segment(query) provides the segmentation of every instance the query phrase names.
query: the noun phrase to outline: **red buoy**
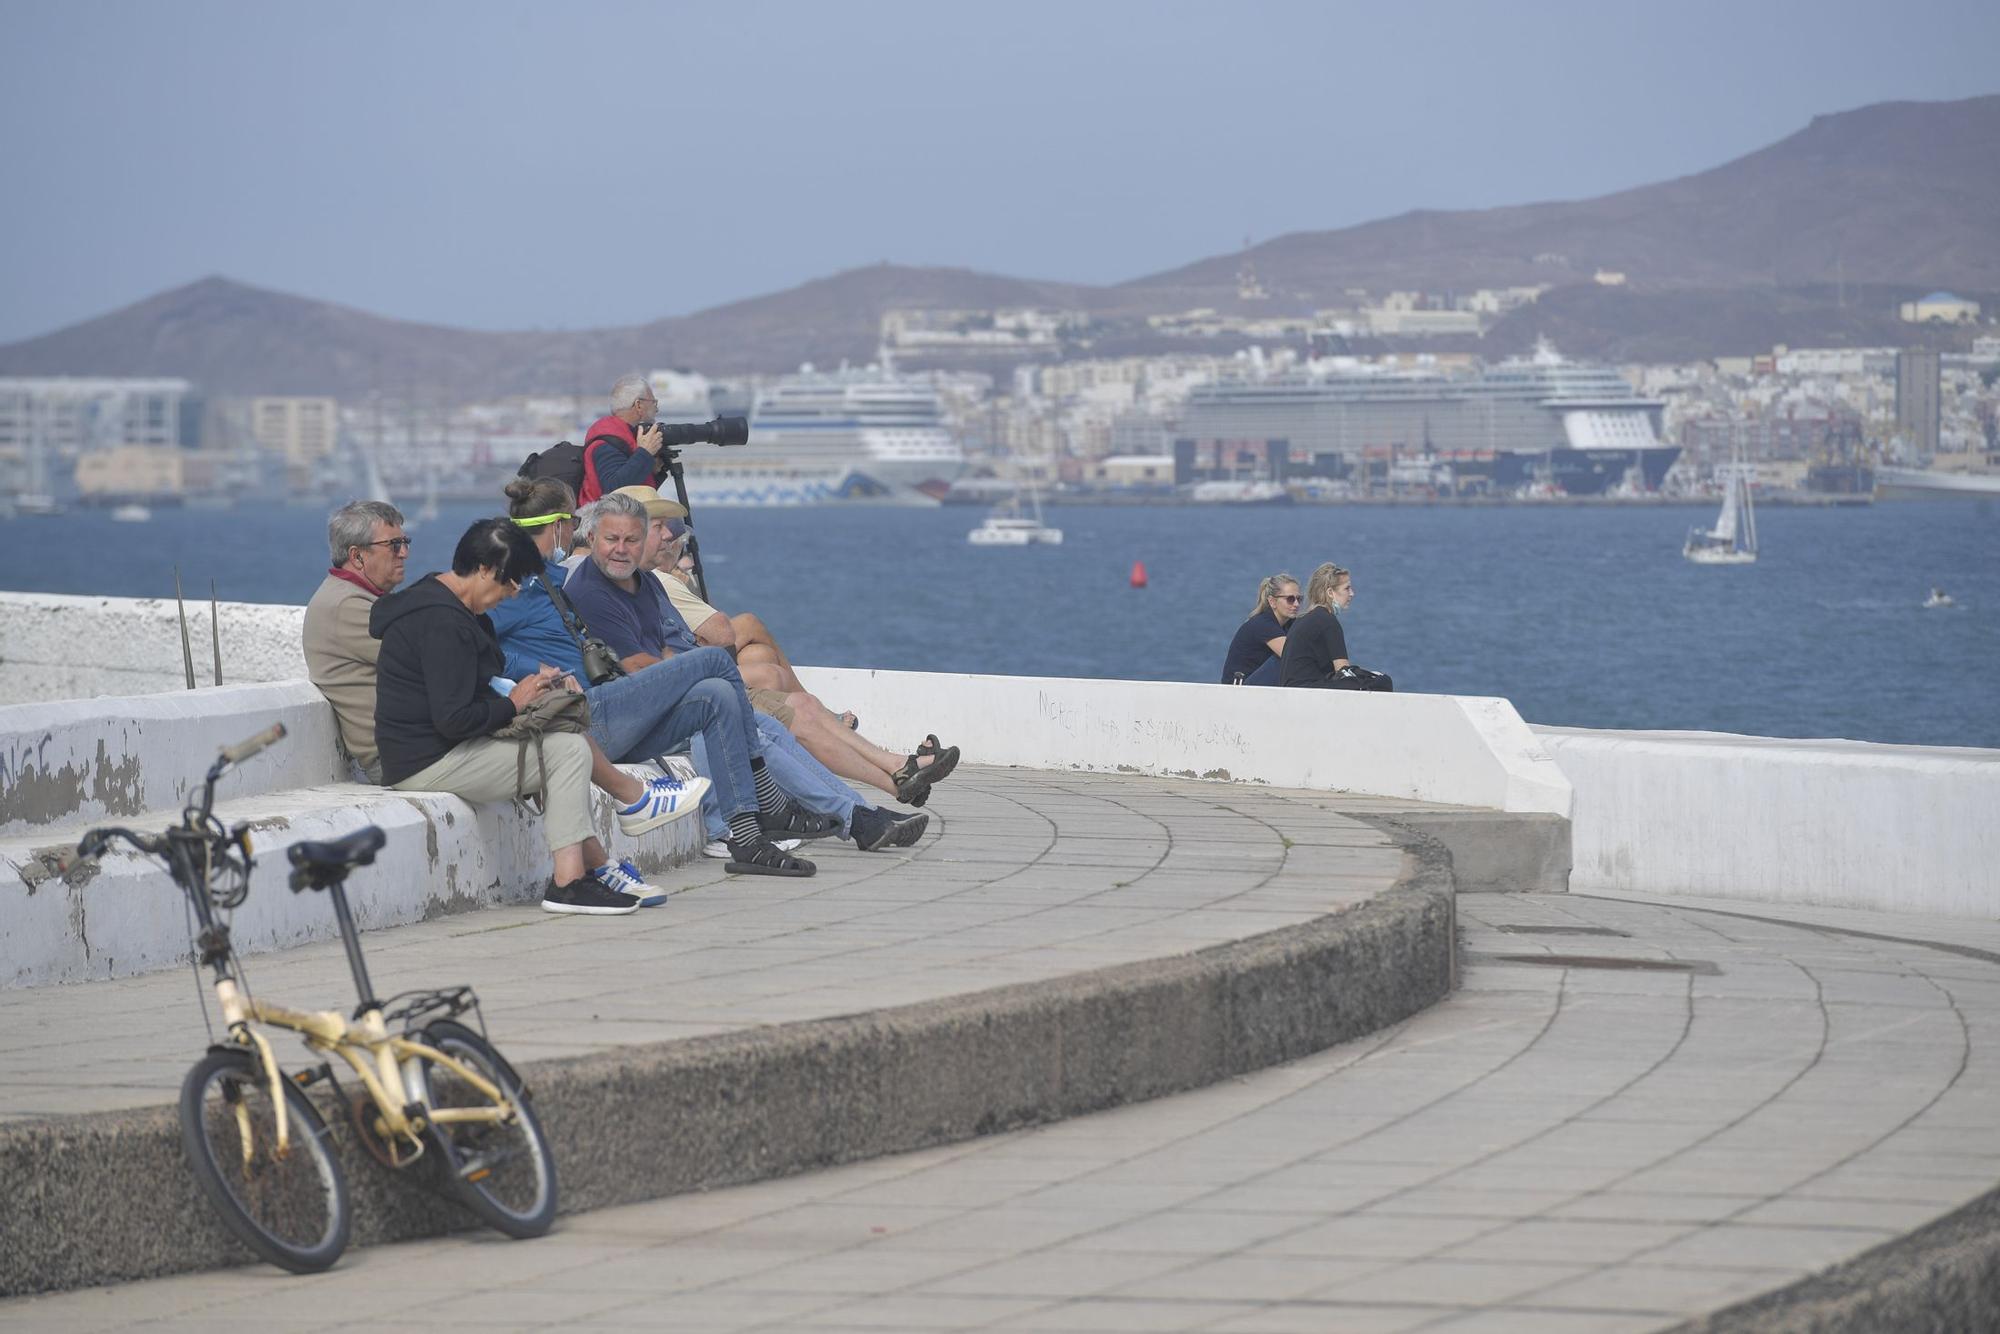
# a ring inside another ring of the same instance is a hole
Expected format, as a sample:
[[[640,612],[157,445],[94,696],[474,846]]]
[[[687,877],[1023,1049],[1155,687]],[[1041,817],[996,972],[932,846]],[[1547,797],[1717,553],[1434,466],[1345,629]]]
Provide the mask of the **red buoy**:
[[[1146,588],[1148,581],[1147,573],[1143,561],[1135,560],[1130,575],[1130,586],[1134,588]]]

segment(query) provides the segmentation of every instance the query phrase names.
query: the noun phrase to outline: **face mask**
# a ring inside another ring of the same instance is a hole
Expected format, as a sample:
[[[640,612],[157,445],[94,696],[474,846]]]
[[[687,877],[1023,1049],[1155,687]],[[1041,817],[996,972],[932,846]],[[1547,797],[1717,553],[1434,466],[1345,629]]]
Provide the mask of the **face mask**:
[[[559,564],[565,560],[568,554],[567,550],[563,547],[559,545],[552,549],[550,560],[551,563]]]

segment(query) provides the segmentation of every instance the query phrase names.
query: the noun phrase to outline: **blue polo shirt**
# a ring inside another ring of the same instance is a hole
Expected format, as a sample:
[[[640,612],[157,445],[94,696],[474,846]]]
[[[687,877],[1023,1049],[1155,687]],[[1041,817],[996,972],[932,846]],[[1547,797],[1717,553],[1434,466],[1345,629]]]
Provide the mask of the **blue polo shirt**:
[[[505,657],[505,673],[516,681],[532,674],[543,664],[559,667],[575,676],[580,684],[586,684],[581,651],[574,638],[567,632],[544,583],[562,588],[569,571],[551,561],[542,574],[525,578],[517,594],[488,612]]]
[[[623,658],[639,653],[662,657],[694,650],[699,643],[670,602],[658,579],[645,570],[636,578],[636,592],[628,593],[601,573],[591,559],[586,558],[578,564],[563,587],[573,606],[593,633]]]

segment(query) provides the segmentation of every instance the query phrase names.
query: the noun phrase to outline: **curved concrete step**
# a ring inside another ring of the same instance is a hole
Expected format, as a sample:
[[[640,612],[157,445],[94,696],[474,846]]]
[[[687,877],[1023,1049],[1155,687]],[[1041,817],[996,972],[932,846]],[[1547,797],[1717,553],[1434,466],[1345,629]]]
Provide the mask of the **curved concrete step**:
[[[1297,1057],[1403,1017],[1447,994],[1453,977],[1453,910],[1448,857],[1437,844],[1340,815],[1332,794],[967,767],[934,794],[935,830],[911,853],[888,856],[827,849],[813,881],[723,880],[716,862],[687,867],[667,908],[623,919],[559,919],[510,907],[375,935],[369,942],[378,987],[476,982],[496,1041],[528,1074],[557,1149],[569,1211],[806,1170],[1151,1098]],[[186,1176],[166,1098],[199,1046],[183,976],[0,994],[0,1170],[15,1187],[0,1199],[0,1291],[17,1293],[212,1266],[240,1260]],[[358,1244],[461,1226],[458,1212],[378,1168],[343,1142],[356,1199]],[[337,950],[324,946],[252,964],[263,994],[327,1003],[344,993]]]

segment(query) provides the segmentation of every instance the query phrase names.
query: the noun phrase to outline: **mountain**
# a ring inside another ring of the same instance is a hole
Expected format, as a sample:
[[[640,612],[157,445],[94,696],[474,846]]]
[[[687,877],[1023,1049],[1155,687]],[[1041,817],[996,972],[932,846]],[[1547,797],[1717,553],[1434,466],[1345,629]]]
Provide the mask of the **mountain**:
[[[1262,284],[1281,300],[1332,305],[1346,288],[1443,290],[1588,281],[1599,268],[1623,272],[1633,284],[1654,287],[1794,286],[1815,283],[1880,283],[1980,291],[2000,290],[2000,95],[1940,103],[1887,103],[1814,119],[1805,129],[1771,146],[1702,173],[1588,200],[1451,212],[1421,211],[1335,231],[1297,233],[1273,239],[1246,252]],[[1235,303],[1237,273],[1247,255],[1238,252],[1126,282],[1120,291],[1200,304]]]
[[[783,291],[638,326],[562,332],[480,332],[398,320],[211,277],[47,335],[0,347],[0,375],[181,375],[213,393],[361,393],[407,387],[468,397],[531,391],[592,394],[626,368],[679,365],[723,375],[872,358],[882,313],[893,308],[1059,307],[1093,312],[1097,349],[1134,353],[1205,345],[1156,335],[1143,317],[1200,306],[1274,315],[1348,304],[1347,289],[1445,291],[1546,283],[1552,290],[1469,347],[1507,351],[1548,333],[1574,354],[1672,359],[1766,350],[1773,342],[1892,343],[1912,336],[1893,319],[1894,301],[1939,287],[1989,301],[2000,288],[2000,95],[1941,103],[1887,103],[1818,118],[1796,135],[1706,172],[1588,200],[1451,212],[1420,211],[1344,229],[1286,235],[1250,249],[1104,288],[1010,278],[958,269],[880,265],[854,269]],[[1238,274],[1247,256],[1269,298],[1240,300]],[[1627,274],[1627,286],[1603,289],[1591,281],[1599,268]]]
[[[693,366],[713,374],[789,370],[804,362],[866,361],[876,354],[881,314],[891,308],[987,308],[998,305],[1076,305],[1090,299],[1088,289],[945,269],[876,265],[817,280],[789,290],[640,326],[565,332],[486,332],[407,322],[211,276],[99,318],[0,348],[0,375],[183,376],[213,394],[354,394],[407,387],[472,395],[545,391],[594,393],[634,367]]]

